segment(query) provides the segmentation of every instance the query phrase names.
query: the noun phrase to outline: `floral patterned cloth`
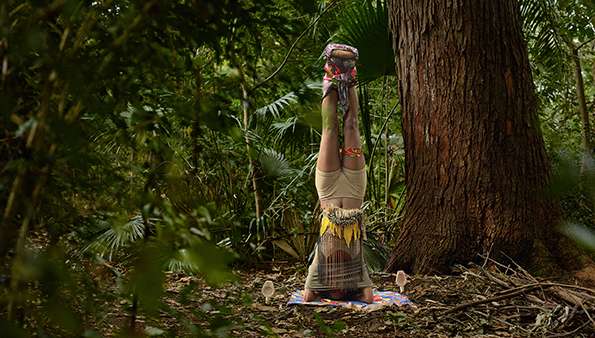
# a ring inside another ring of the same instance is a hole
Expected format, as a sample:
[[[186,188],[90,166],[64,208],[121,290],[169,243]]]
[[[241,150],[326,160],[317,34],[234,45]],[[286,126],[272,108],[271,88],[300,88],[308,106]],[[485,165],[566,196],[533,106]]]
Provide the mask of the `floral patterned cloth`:
[[[358,49],[348,45],[331,43],[327,45],[323,53],[326,60],[324,68],[325,74],[323,78],[323,98],[327,96],[331,89],[337,88],[339,105],[343,112],[345,112],[349,109],[348,88],[356,84],[357,70],[355,66],[359,56]],[[334,50],[341,50],[351,52],[354,56],[351,58],[345,58],[333,56],[332,54]]]
[[[348,307],[346,308],[364,309],[368,307],[389,306],[395,305],[398,306],[413,306],[413,304],[406,296],[394,291],[385,291],[373,290],[373,303],[369,304],[359,301],[350,301],[334,300],[323,298],[321,298],[315,301],[305,302],[303,298],[303,290],[297,290],[292,293],[287,305],[304,305],[327,306]]]

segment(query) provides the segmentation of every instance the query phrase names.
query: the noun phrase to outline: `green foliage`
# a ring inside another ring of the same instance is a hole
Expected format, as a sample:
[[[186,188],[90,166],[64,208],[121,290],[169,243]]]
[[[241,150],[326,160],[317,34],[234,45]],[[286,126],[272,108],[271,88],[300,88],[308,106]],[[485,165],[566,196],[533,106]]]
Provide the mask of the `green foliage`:
[[[338,18],[340,28],[334,38],[338,41],[352,45],[358,48],[360,54],[360,58],[358,64],[358,75],[361,82],[365,83],[386,75],[396,75],[395,71],[395,55],[392,48],[392,38],[388,24],[388,11],[386,1],[360,0],[350,2],[342,11]]]
[[[583,126],[578,109],[577,88],[575,74],[575,62],[580,62],[585,85],[585,96],[592,108],[595,91],[593,75],[595,59],[591,46],[595,40],[595,7],[590,1],[576,0],[561,1],[555,0],[539,0],[537,1],[521,1],[521,11],[536,87],[540,100],[542,126],[547,148],[554,165],[554,177],[549,192],[560,199],[563,213],[563,223],[559,230],[583,246],[589,241],[589,231],[595,227],[594,218],[595,195],[592,190],[593,183],[592,176],[593,170],[589,166],[590,161],[583,159],[584,153],[581,136]]]
[[[228,266],[249,261],[291,256],[305,263],[317,238],[319,212],[313,177],[320,136],[321,52],[328,41],[346,42],[360,49],[360,104],[368,173],[368,238],[365,257],[376,270],[384,266],[392,236],[397,232],[406,192],[404,185],[404,149],[400,129],[400,114],[386,1],[210,0],[206,1],[124,0],[91,1],[59,0],[49,2],[7,0],[0,3],[0,205],[2,221],[0,232],[0,314],[12,320],[0,322],[0,331],[15,336],[34,334],[54,336],[97,336],[103,333],[101,325],[112,309],[104,304],[120,304],[131,322],[138,314],[154,320],[163,310],[179,318],[193,335],[201,336],[202,329],[192,323],[192,316],[207,316],[211,326],[205,335],[227,335],[231,323],[223,316],[198,309],[191,314],[180,314],[163,302],[165,278],[169,272],[197,275],[215,287],[233,278]],[[579,150],[580,128],[568,54],[568,41],[578,46],[593,38],[593,9],[590,1],[522,1],[523,14],[548,149],[554,156],[560,149]],[[593,212],[575,205],[589,205],[588,194],[578,180],[561,184],[563,199],[570,219],[583,225]],[[595,96],[592,74],[593,54],[585,47],[581,51],[588,98]],[[140,328],[148,335],[161,335],[165,329],[157,324]],[[342,325],[329,326],[319,320],[321,334],[340,332]],[[255,178],[262,209],[257,219],[252,174]],[[179,302],[187,301],[190,288],[181,292]],[[132,323],[124,323],[120,331],[126,336]],[[266,80],[283,63],[276,76]]]
[[[326,337],[335,337],[337,333],[338,333],[345,329],[346,325],[344,321],[338,320],[332,320],[330,324],[329,324],[323,319],[319,313],[314,313],[314,317],[318,326],[319,335],[320,334]]]
[[[409,320],[408,322],[408,317],[406,313],[399,311],[388,311],[385,316],[388,320],[392,322],[394,326],[400,328],[398,329],[407,330],[411,330],[412,328],[412,324]]]
[[[20,313],[38,324],[41,332],[51,332],[55,326],[82,335],[81,320],[72,321],[82,309],[52,308],[60,304],[70,307],[77,301],[70,298],[59,304],[55,296],[43,296],[56,317],[49,324],[39,319],[21,296],[39,290],[35,283],[44,277],[23,248],[33,229],[51,238],[46,247],[64,246],[72,254],[69,259],[81,265],[96,254],[98,268],[109,266],[110,275],[120,281],[117,296],[130,300],[132,318],[140,311],[152,316],[161,305],[164,271],[173,270],[199,274],[213,285],[230,279],[229,265],[235,254],[252,250],[258,230],[250,227],[254,215],[245,178],[248,161],[242,133],[256,141],[255,151],[273,181],[261,187],[264,197],[297,172],[280,151],[263,142],[268,142],[259,113],[250,115],[246,130],[241,122],[241,80],[249,86],[261,80],[284,56],[282,45],[295,38],[309,23],[309,17],[293,15],[306,4],[290,1],[121,1],[85,2],[70,0],[50,3],[7,1],[0,4],[0,61],[3,65],[0,100],[0,137],[9,141],[0,145],[0,203],[4,214],[0,243],[2,257],[17,257],[4,261],[2,275],[12,270],[13,283],[3,286],[4,293],[16,295],[0,301],[12,319]],[[299,84],[312,77],[307,68],[293,66],[281,72],[279,83],[267,83],[249,97],[256,104],[285,92],[295,92],[290,101],[300,102]],[[50,263],[46,267],[64,278],[76,273],[69,266],[60,270]],[[73,294],[87,292],[72,284]],[[293,151],[303,153],[297,146]]]
[[[534,79],[541,106],[542,125],[548,148],[551,153],[556,153],[562,151],[578,151],[580,147],[580,139],[581,123],[578,111],[578,102],[576,98],[573,55],[574,50],[578,50],[579,59],[582,64],[585,81],[585,95],[588,99],[593,97],[594,91],[592,69],[594,61],[592,52],[588,48],[595,38],[595,24],[592,19],[595,15],[595,9],[589,1],[577,0],[568,1],[548,0],[527,1],[521,1],[521,11],[524,31],[527,41]]]

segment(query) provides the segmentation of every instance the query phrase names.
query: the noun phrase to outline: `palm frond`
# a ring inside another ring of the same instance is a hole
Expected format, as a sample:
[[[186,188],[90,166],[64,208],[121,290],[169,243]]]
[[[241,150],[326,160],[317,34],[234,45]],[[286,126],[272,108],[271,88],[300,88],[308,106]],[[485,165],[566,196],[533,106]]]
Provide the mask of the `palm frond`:
[[[370,270],[375,272],[378,271],[382,271],[386,265],[388,258],[390,255],[390,250],[384,245],[380,244],[381,242],[376,238],[374,238],[374,235],[369,233],[368,235],[368,239],[364,241],[364,256]]]
[[[276,146],[276,149],[284,151],[297,151],[301,152],[301,149],[308,146],[310,141],[311,129],[314,127],[306,120],[307,116],[293,116],[283,121],[276,122],[271,124],[270,129],[271,134],[273,137],[273,141]]]
[[[272,115],[274,118],[278,118],[281,116],[281,112],[290,105],[299,101],[300,95],[302,95],[305,90],[319,90],[322,88],[322,84],[319,82],[310,82],[305,83],[305,87],[298,91],[292,91],[286,94],[272,102],[256,110],[256,113],[261,116],[264,116],[268,114]]]
[[[282,110],[289,105],[298,101],[296,94],[292,91],[277,99],[271,103],[267,105],[256,110],[256,114],[262,115],[271,114],[273,117],[278,118]]]
[[[115,252],[124,248],[144,237],[146,225],[142,215],[136,215],[127,222],[123,224],[117,224],[108,229],[97,237],[96,239],[83,249],[83,252],[93,252],[97,254],[101,257],[105,257],[110,261]],[[149,219],[148,222],[150,224],[154,223],[157,219]]]
[[[245,139],[251,143],[254,144],[260,144],[262,140],[262,138],[256,131],[252,130],[247,130],[244,135]]]
[[[534,63],[540,65],[546,72],[563,71],[559,68],[564,65],[564,60],[566,56],[566,46],[564,40],[565,39],[562,25],[560,24],[557,12],[556,3],[551,0],[521,0],[520,5],[524,32],[529,42],[529,48],[533,57]]]
[[[338,21],[340,25],[340,29],[333,38],[333,40],[355,46],[359,51],[360,56],[358,67],[358,75],[360,82],[368,82],[384,75],[396,75],[395,70],[395,56],[392,46],[392,42],[388,22],[388,12],[386,1],[356,0],[349,3],[339,16]]]
[[[170,271],[175,272],[194,273],[199,271],[199,268],[194,259],[187,249],[182,248],[177,250],[173,256],[167,262],[167,269]]]
[[[269,177],[285,177],[294,174],[296,170],[292,169],[288,161],[286,160],[284,155],[274,150],[275,149],[265,148],[260,154],[259,159],[262,169],[265,175]]]
[[[298,119],[297,116],[294,116],[284,121],[276,122],[271,125],[271,129],[275,134],[275,141],[280,141],[284,136],[285,135],[291,131],[295,131],[296,128],[298,123]]]

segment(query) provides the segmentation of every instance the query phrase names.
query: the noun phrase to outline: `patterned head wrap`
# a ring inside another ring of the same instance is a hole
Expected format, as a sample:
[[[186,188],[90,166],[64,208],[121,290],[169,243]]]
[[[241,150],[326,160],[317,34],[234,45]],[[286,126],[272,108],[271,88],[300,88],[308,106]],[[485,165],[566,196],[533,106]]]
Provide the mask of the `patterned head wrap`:
[[[327,95],[333,87],[337,88],[339,99],[339,106],[345,113],[349,108],[348,91],[349,87],[355,85],[356,81],[357,71],[355,66],[359,56],[358,49],[348,45],[331,43],[327,45],[323,53],[326,60],[326,63],[324,67],[325,73],[323,80],[323,98]],[[349,58],[333,56],[333,50],[340,50],[352,53],[354,56]]]

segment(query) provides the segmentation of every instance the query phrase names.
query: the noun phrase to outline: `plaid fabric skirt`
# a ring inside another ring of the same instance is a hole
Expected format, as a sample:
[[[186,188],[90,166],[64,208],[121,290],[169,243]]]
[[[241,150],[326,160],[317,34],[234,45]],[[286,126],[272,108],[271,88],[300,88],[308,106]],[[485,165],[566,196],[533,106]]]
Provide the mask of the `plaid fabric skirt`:
[[[333,208],[324,211],[322,216],[320,236],[315,248],[313,263],[309,267],[305,287],[311,290],[321,292],[335,290],[354,290],[372,286],[367,267],[363,254],[363,239],[364,235],[363,222],[363,212],[359,209],[349,209]]]

